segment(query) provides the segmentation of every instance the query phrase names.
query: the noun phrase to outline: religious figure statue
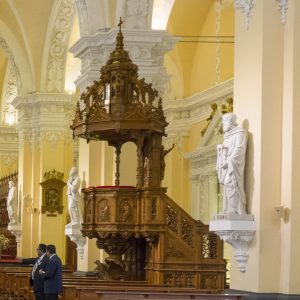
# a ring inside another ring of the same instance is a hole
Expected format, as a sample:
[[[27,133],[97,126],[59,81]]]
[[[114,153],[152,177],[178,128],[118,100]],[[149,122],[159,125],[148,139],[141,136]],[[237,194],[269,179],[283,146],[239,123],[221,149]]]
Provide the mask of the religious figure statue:
[[[203,128],[201,132],[201,135],[202,137],[205,133],[212,120],[214,116],[217,111],[217,109],[218,107],[216,103],[213,103],[210,105],[212,110],[210,115],[206,120],[207,122],[208,120],[208,122],[204,128]]]
[[[224,186],[223,205],[223,212],[239,214],[246,214],[245,205],[246,207],[246,198],[244,188],[244,179],[245,157],[247,142],[247,132],[243,129],[237,126],[236,121],[236,115],[232,113],[227,113],[223,115],[223,130],[224,134],[223,139],[223,144],[217,145],[217,162],[216,169],[218,174],[219,182]]]
[[[9,181],[9,190],[7,198],[7,209],[9,220],[9,224],[17,224],[19,223],[18,210],[17,190],[13,181]]]
[[[68,208],[71,222],[67,225],[73,226],[74,225],[80,225],[82,221],[82,216],[80,204],[81,197],[80,196],[79,190],[81,183],[81,181],[78,175],[78,171],[76,167],[72,167],[69,174],[69,179],[67,183]]]

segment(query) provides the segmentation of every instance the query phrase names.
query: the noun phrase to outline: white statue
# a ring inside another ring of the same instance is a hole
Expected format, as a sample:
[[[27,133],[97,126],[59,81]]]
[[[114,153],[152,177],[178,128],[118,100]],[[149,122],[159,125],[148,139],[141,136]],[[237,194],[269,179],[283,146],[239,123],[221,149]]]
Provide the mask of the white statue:
[[[69,179],[67,183],[68,208],[71,221],[68,225],[80,225],[82,222],[82,216],[80,203],[81,197],[79,192],[80,184],[81,186],[81,181],[79,177],[78,176],[78,171],[76,167],[72,167],[69,174]]]
[[[224,187],[223,212],[239,214],[246,214],[245,205],[246,207],[246,198],[244,188],[244,179],[245,157],[247,142],[247,132],[243,129],[237,126],[236,121],[236,115],[232,113],[227,113],[223,115],[223,130],[224,134],[223,139],[223,144],[217,145],[217,163],[216,167],[218,175],[219,181]]]
[[[7,198],[7,209],[9,220],[9,224],[17,224],[19,223],[18,210],[17,190],[17,189],[15,186],[13,181],[9,181],[9,190]]]

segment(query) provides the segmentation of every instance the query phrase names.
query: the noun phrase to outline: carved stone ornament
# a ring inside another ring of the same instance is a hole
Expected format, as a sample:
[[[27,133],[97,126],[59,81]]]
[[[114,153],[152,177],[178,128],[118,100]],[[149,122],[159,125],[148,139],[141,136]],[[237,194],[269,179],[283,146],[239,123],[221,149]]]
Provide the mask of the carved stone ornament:
[[[68,228],[66,225],[65,230],[65,235],[67,235],[73,243],[74,242],[77,246],[76,250],[81,260],[84,256],[84,249],[86,242],[86,238],[82,236],[81,229],[81,228],[69,226]]]
[[[252,15],[252,10],[254,6],[255,2],[255,0],[235,0],[235,7],[236,9],[240,9],[243,13],[244,15],[244,19],[246,31],[249,27],[249,25],[250,19]]]
[[[278,3],[278,8],[280,15],[280,19],[282,25],[283,23],[283,26],[286,22],[286,15],[288,8],[288,0],[276,0]]]
[[[63,179],[63,173],[61,173],[55,170],[51,170],[53,171],[45,172],[44,176],[44,180],[41,184],[42,188],[42,204],[41,211],[42,213],[49,212],[52,214],[56,212],[60,214],[63,212],[63,189],[66,184],[62,179]]]
[[[246,270],[246,265],[248,261],[249,255],[249,249],[255,233],[256,225],[254,219],[252,215],[242,215],[232,214],[224,215],[220,214],[215,216],[213,221],[210,222],[209,226],[209,230],[215,232],[223,241],[228,243],[235,249],[234,256],[238,264],[239,271],[244,273]]]
[[[13,100],[18,94],[18,80],[16,70],[9,64],[8,68],[9,70],[8,77],[6,82],[4,85],[4,91],[5,91],[3,100],[2,113],[2,122],[8,124],[12,124],[16,123],[17,113],[15,109],[11,103]]]
[[[250,19],[252,15],[252,11],[255,4],[255,0],[235,0],[235,9],[239,9],[243,12],[245,20],[245,25],[246,31],[249,27],[249,25]],[[280,21],[283,26],[286,22],[286,15],[288,8],[288,0],[276,0],[277,3],[278,1],[278,10],[280,14]]]
[[[69,37],[71,31],[72,25],[71,27],[74,10],[74,1],[62,0],[60,5],[59,12],[54,23],[54,27],[51,40],[51,45],[49,50],[49,54],[47,72],[47,81],[46,88],[47,92],[63,92],[64,84],[63,75],[64,77],[64,69],[68,45]]]
[[[20,90],[22,86],[20,77],[21,78],[19,70],[15,62],[14,56],[6,41],[2,38],[0,38],[0,46],[4,51],[8,57],[9,60],[11,64],[13,69],[14,69],[14,73],[16,77],[17,83],[17,89]]]

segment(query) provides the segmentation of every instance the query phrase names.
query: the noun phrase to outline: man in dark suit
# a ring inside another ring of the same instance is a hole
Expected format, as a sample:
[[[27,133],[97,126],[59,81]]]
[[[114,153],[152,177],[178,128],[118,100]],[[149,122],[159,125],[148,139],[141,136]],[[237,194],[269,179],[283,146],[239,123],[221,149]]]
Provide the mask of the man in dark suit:
[[[39,272],[44,279],[44,288],[45,300],[57,300],[58,298],[58,294],[62,292],[62,264],[60,259],[56,254],[56,249],[54,245],[48,245],[46,248],[46,253],[49,259],[49,260],[44,270],[40,270]]]
[[[44,244],[39,244],[37,251],[38,256],[37,258],[33,258],[23,259],[20,261],[24,264],[33,264],[33,267],[31,272],[30,281],[30,285],[34,287],[33,288],[36,300],[45,300],[44,293],[44,281],[43,277],[39,274],[39,270],[44,269],[49,259],[47,255],[46,254],[46,245]]]

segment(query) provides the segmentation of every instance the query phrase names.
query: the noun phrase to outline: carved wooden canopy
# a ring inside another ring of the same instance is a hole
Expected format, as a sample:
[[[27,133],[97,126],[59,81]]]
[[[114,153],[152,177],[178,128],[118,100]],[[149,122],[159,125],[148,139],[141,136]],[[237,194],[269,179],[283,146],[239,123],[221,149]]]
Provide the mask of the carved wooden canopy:
[[[116,45],[115,50],[111,53],[108,61],[100,70],[101,75],[99,81],[96,81],[83,92],[80,99],[77,103],[75,117],[71,126],[74,136],[78,136],[84,138],[88,141],[93,140],[106,140],[108,143],[116,148],[116,177],[115,184],[119,186],[119,157],[122,145],[127,142],[133,142],[137,145],[138,159],[137,185],[140,187],[145,186],[154,186],[158,187],[163,177],[164,162],[163,161],[164,151],[161,142],[162,136],[165,136],[165,128],[167,124],[162,107],[162,99],[158,97],[158,93],[151,85],[146,83],[144,79],[138,79],[138,69],[137,65],[133,64],[128,53],[124,48],[121,26],[122,22],[120,20],[119,27],[119,31],[116,38]]]

